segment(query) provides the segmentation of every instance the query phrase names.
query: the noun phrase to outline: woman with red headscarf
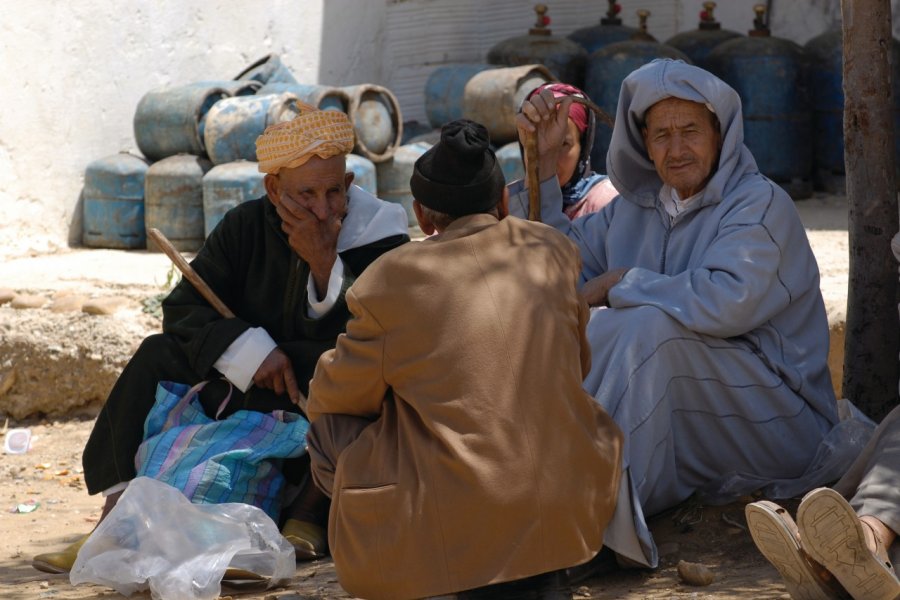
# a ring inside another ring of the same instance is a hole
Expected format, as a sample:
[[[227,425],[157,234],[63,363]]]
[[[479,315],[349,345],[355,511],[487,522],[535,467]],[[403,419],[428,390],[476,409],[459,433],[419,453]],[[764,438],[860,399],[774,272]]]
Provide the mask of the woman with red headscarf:
[[[595,115],[582,104],[572,103],[568,115],[568,129],[564,138],[556,143],[538,148],[542,193],[555,174],[557,182],[553,191],[559,190],[563,199],[563,212],[571,219],[600,210],[618,194],[606,176],[593,172],[589,161],[594,139]],[[522,110],[527,110],[531,103],[556,103],[553,99],[568,96],[588,98],[583,91],[571,85],[562,83],[550,83],[539,86],[530,92],[523,103]],[[510,214],[526,218],[528,212],[528,197],[525,180],[518,180],[509,184]],[[520,147],[524,135],[520,129]]]

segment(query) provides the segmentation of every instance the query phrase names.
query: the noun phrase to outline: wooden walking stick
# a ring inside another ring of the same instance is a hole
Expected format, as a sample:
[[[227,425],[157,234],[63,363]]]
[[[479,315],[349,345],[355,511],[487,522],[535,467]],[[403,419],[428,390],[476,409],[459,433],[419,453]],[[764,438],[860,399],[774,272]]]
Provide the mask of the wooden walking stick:
[[[537,135],[537,131],[526,131],[523,145],[525,157],[526,183],[528,190],[529,203],[528,220],[541,222],[541,203],[539,186],[540,182],[540,177],[538,164]]]
[[[528,219],[534,221],[541,221],[540,176],[538,162],[537,131],[526,131],[523,143],[525,157],[526,183],[528,189],[529,207]],[[614,122],[612,118],[596,104],[585,98],[574,96],[570,96],[575,103],[582,104],[595,113],[600,120],[612,127]],[[557,103],[563,98],[556,98]]]
[[[147,232],[147,236],[153,240],[157,245],[170,259],[184,276],[213,307],[225,318],[233,318],[235,315],[196,272],[174,247],[160,230],[151,227]]]
[[[162,232],[155,228],[150,228],[146,233],[170,259],[184,276],[215,309],[225,318],[233,318],[235,315],[172,245]],[[307,408],[307,399],[298,388],[299,400],[298,405],[305,415]]]

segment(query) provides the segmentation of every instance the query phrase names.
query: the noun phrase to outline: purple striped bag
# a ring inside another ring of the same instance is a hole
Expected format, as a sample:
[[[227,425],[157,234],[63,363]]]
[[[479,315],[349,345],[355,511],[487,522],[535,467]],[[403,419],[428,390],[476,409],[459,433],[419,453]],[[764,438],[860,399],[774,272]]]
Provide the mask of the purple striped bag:
[[[212,503],[238,502],[257,506],[277,521],[281,506],[282,492],[285,481],[280,467],[283,459],[300,456],[306,452],[306,435],[310,424],[301,415],[284,411],[264,413],[242,409],[221,420],[206,416],[197,396],[206,381],[192,387],[180,383],[160,381],[157,388],[156,401],[145,422],[144,439],[136,455],[137,476],[147,476],[164,482],[178,489],[194,503]],[[227,396],[219,409],[217,417],[228,402]]]

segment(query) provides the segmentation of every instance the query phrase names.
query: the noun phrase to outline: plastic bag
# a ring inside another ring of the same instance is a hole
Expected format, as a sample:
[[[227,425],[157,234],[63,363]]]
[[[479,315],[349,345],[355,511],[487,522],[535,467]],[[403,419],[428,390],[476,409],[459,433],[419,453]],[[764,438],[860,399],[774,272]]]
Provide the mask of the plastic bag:
[[[270,579],[269,586],[282,584],[293,576],[295,569],[294,547],[281,535],[277,526],[261,509],[241,503],[193,504],[176,489],[166,484],[147,477],[139,477],[131,481],[115,506],[81,548],[70,574],[71,584],[90,583],[107,585],[126,597],[137,591],[150,590],[153,598],[159,600],[211,600],[219,597],[222,577],[229,566],[249,571]]]
[[[709,504],[723,504],[734,501],[739,497],[760,490],[767,498],[782,499],[801,496],[811,489],[835,482],[847,471],[871,438],[876,424],[847,399],[838,399],[837,404],[839,421],[823,439],[805,473],[796,478],[784,479],[773,479],[739,473],[730,473],[712,482],[698,493],[701,500]]]

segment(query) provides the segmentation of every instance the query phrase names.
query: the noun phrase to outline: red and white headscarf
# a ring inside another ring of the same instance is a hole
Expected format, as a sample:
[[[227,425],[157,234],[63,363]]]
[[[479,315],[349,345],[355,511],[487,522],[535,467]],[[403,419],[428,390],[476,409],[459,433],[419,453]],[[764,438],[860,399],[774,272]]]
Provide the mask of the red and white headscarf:
[[[581,90],[574,86],[563,83],[547,83],[536,88],[527,95],[526,99],[529,99],[535,95],[546,89],[550,90],[556,98],[571,96],[587,98],[586,94]],[[572,104],[569,113],[569,119],[571,119],[582,134],[585,132],[589,124],[588,108],[581,104]]]
[[[591,173],[590,156],[594,141],[596,120],[595,114],[583,104],[573,103],[570,108],[568,118],[573,121],[580,133],[580,140],[581,150],[578,163],[571,179],[567,182],[562,182],[564,195],[566,195],[566,188],[579,182],[582,178]],[[539,86],[533,90],[526,96],[526,100],[546,89],[550,90],[556,98],[572,96],[588,99],[587,94],[578,88],[569,84],[561,83],[547,83]]]

